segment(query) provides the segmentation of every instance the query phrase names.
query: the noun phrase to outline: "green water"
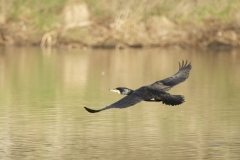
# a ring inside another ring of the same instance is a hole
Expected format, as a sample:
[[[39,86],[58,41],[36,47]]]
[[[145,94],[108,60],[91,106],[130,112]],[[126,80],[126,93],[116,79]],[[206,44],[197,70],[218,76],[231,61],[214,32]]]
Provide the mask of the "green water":
[[[224,51],[220,52],[208,51],[147,49],[137,50],[123,50],[119,51],[113,50],[64,50],[60,49],[44,50],[37,48],[12,48],[0,48],[0,159],[12,160],[31,159],[37,160],[48,159],[64,160],[68,159],[87,160],[97,159],[104,160],[126,159],[151,160],[159,159],[170,160],[223,159],[236,160],[240,159],[240,51]],[[178,70],[178,62],[184,59],[192,62],[193,68],[187,81],[171,89],[169,93],[185,95],[186,103],[176,107],[167,106],[159,103],[142,102],[132,107],[125,109],[112,109],[95,114],[91,114],[85,111],[83,106],[98,109],[117,101],[123,96],[107,91],[111,88],[123,86],[135,89],[141,86],[149,84],[172,75]]]

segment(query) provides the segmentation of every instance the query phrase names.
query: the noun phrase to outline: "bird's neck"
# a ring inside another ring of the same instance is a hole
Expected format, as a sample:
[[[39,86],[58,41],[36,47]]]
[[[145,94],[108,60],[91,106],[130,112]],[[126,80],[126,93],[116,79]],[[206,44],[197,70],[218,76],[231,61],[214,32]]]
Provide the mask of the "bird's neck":
[[[127,95],[129,95],[133,93],[135,91],[130,89],[129,88]]]

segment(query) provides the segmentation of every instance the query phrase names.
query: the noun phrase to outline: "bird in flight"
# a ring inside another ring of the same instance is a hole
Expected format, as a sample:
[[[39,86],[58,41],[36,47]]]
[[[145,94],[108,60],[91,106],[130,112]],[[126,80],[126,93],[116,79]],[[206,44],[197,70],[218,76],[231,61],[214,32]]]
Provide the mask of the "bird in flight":
[[[127,95],[118,101],[110,105],[98,110],[91,109],[86,107],[84,107],[88,112],[93,113],[99,112],[105,110],[113,108],[118,108],[120,109],[129,107],[134,105],[142,101],[155,102],[161,102],[164,104],[173,106],[182,104],[184,101],[184,96],[180,95],[173,95],[167,92],[168,91],[173,87],[178,84],[186,80],[189,76],[190,71],[192,67],[190,63],[182,61],[182,63],[179,62],[179,69],[177,73],[176,73],[172,76],[162,80],[157,81],[152,84],[147,86],[143,86],[135,90],[130,89],[125,87],[119,87],[115,89],[110,89],[110,91],[120,93],[118,94]]]

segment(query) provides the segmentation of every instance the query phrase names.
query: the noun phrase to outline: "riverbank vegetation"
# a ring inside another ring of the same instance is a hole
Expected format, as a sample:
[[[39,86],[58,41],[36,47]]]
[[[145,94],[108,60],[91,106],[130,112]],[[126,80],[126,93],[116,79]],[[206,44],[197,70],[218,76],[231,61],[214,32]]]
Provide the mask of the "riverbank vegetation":
[[[152,0],[151,3],[146,0],[122,0],[118,1],[104,0],[8,0],[2,0],[0,8],[0,45],[40,45],[43,47],[57,46],[66,48],[105,47],[125,48],[126,47],[160,47],[173,46],[185,48],[231,48],[240,46],[240,0],[183,0],[179,1],[175,0]]]

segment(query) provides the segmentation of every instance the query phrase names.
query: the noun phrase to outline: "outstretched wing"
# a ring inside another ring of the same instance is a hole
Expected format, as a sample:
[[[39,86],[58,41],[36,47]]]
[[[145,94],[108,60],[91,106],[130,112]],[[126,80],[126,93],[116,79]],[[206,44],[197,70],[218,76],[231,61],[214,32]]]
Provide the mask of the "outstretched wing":
[[[129,107],[134,105],[142,101],[143,99],[136,94],[134,92],[133,94],[126,96],[118,101],[108,106],[98,110],[94,110],[86,107],[84,107],[88,112],[93,113],[99,112],[107,109],[114,108],[118,108],[120,109]]]
[[[181,65],[180,61],[179,64],[179,71],[175,74],[172,76],[162,80],[156,82],[152,84],[151,83],[151,87],[153,87],[157,89],[162,89],[166,91],[170,89],[174,86],[186,80],[189,76],[190,71],[192,67],[190,62],[189,64],[188,61],[184,62],[183,60]]]

